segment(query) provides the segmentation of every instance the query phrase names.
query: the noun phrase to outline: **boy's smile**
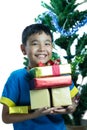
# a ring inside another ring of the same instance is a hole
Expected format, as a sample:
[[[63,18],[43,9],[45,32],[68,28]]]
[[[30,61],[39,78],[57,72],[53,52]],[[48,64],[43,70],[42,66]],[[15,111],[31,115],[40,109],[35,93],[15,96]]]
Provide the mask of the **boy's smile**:
[[[46,57],[48,55],[44,54],[37,54],[35,55],[38,59],[42,59]]]
[[[32,67],[36,67],[37,66],[39,62],[45,63],[49,61],[52,55],[52,41],[50,35],[45,34],[47,33],[42,32],[41,33],[37,33],[30,36],[27,41],[26,44],[26,46],[24,46],[24,49],[29,59],[29,66]]]

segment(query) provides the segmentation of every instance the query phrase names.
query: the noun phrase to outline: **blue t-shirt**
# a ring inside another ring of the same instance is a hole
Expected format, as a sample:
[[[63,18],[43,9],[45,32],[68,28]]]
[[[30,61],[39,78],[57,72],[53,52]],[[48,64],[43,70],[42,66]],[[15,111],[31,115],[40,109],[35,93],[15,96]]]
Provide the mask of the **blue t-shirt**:
[[[24,68],[17,70],[13,72],[12,72],[7,81],[4,87],[3,94],[2,92],[2,97],[7,97],[5,98],[9,99],[14,102],[17,106],[19,105],[26,106],[30,105],[30,101],[29,88],[30,88],[28,80],[26,78],[27,73],[28,73],[26,69]],[[14,130],[49,130],[47,129],[52,130],[66,130],[64,123],[64,121],[62,117],[62,115],[58,114],[56,115],[52,115],[42,116],[34,119],[22,121],[22,122],[13,123]]]

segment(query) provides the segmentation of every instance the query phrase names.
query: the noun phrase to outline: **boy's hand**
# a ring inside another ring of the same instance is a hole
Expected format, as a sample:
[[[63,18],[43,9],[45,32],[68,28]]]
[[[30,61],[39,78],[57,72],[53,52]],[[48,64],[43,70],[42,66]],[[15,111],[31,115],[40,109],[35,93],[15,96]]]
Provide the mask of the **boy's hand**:
[[[73,111],[73,107],[71,106],[67,106],[69,107],[54,107],[48,108],[46,107],[35,110],[32,114],[33,114],[34,118],[45,115],[54,114],[52,115],[59,114],[63,114],[72,113]]]
[[[74,109],[72,105],[69,105],[71,106],[57,108],[52,112],[55,114],[66,114],[74,112]]]
[[[35,117],[37,117],[45,115],[52,114],[55,109],[55,107],[50,108],[46,107],[43,108],[37,109],[33,112],[33,113]]]
[[[59,107],[54,110],[54,113],[60,114],[64,114],[73,113],[78,105],[79,104],[76,104],[72,99],[72,105],[70,105],[66,107],[60,107],[59,109]]]

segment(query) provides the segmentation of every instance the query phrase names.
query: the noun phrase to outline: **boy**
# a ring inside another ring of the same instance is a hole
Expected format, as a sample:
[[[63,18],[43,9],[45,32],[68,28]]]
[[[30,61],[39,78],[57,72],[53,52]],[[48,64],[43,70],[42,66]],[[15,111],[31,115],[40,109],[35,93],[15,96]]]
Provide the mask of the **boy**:
[[[21,49],[24,55],[28,55],[27,56],[29,60],[29,64],[28,68],[23,68],[15,71],[11,73],[4,87],[1,99],[0,100],[0,101],[3,105],[2,118],[5,123],[13,123],[14,130],[38,130],[64,130],[66,129],[64,123],[63,119],[61,114],[69,113],[74,111],[76,106],[75,104],[66,108],[61,107],[57,107],[47,108],[48,107],[41,108],[37,110],[30,112],[29,108],[30,104],[29,89],[30,87],[28,82],[25,77],[26,77],[27,73],[27,69],[29,69],[37,66],[39,62],[46,63],[49,61],[52,55],[52,51],[53,47],[52,45],[53,39],[52,33],[50,32],[49,28],[44,25],[40,24],[33,24],[31,25],[26,27],[23,32],[22,35],[22,40]]]

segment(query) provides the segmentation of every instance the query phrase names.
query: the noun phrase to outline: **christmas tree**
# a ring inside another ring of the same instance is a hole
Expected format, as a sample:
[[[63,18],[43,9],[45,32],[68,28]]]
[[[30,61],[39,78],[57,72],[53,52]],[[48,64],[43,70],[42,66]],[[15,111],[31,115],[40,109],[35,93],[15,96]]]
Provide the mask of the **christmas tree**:
[[[48,26],[49,26],[50,30],[52,31],[53,35],[56,35],[56,37],[54,40],[54,44],[62,49],[64,49],[67,55],[63,56],[67,61],[67,62],[71,64],[72,68],[72,77],[75,84],[78,88],[78,86],[77,82],[78,76],[80,73],[84,79],[85,76],[87,76],[87,31],[84,32],[82,36],[79,36],[78,31],[81,27],[87,24],[87,10],[81,11],[78,10],[77,7],[85,2],[87,2],[86,0],[81,3],[77,3],[77,1],[75,0],[50,0],[49,6],[48,4],[47,4],[42,1],[41,4],[43,7],[47,9],[47,11],[41,14],[40,13],[36,19],[35,17],[35,22],[44,24]],[[73,116],[73,120],[71,123],[73,122],[73,124],[81,124],[81,119],[82,115],[87,109],[87,84],[83,85],[79,85],[82,90],[80,93],[81,94],[79,104],[76,110],[72,115]],[[73,54],[71,53],[73,48],[72,47],[72,46],[76,40],[75,53]],[[68,117],[64,120],[69,119],[70,119],[68,115],[65,115]],[[75,117],[80,117],[78,118]],[[69,120],[68,121],[69,123]]]

